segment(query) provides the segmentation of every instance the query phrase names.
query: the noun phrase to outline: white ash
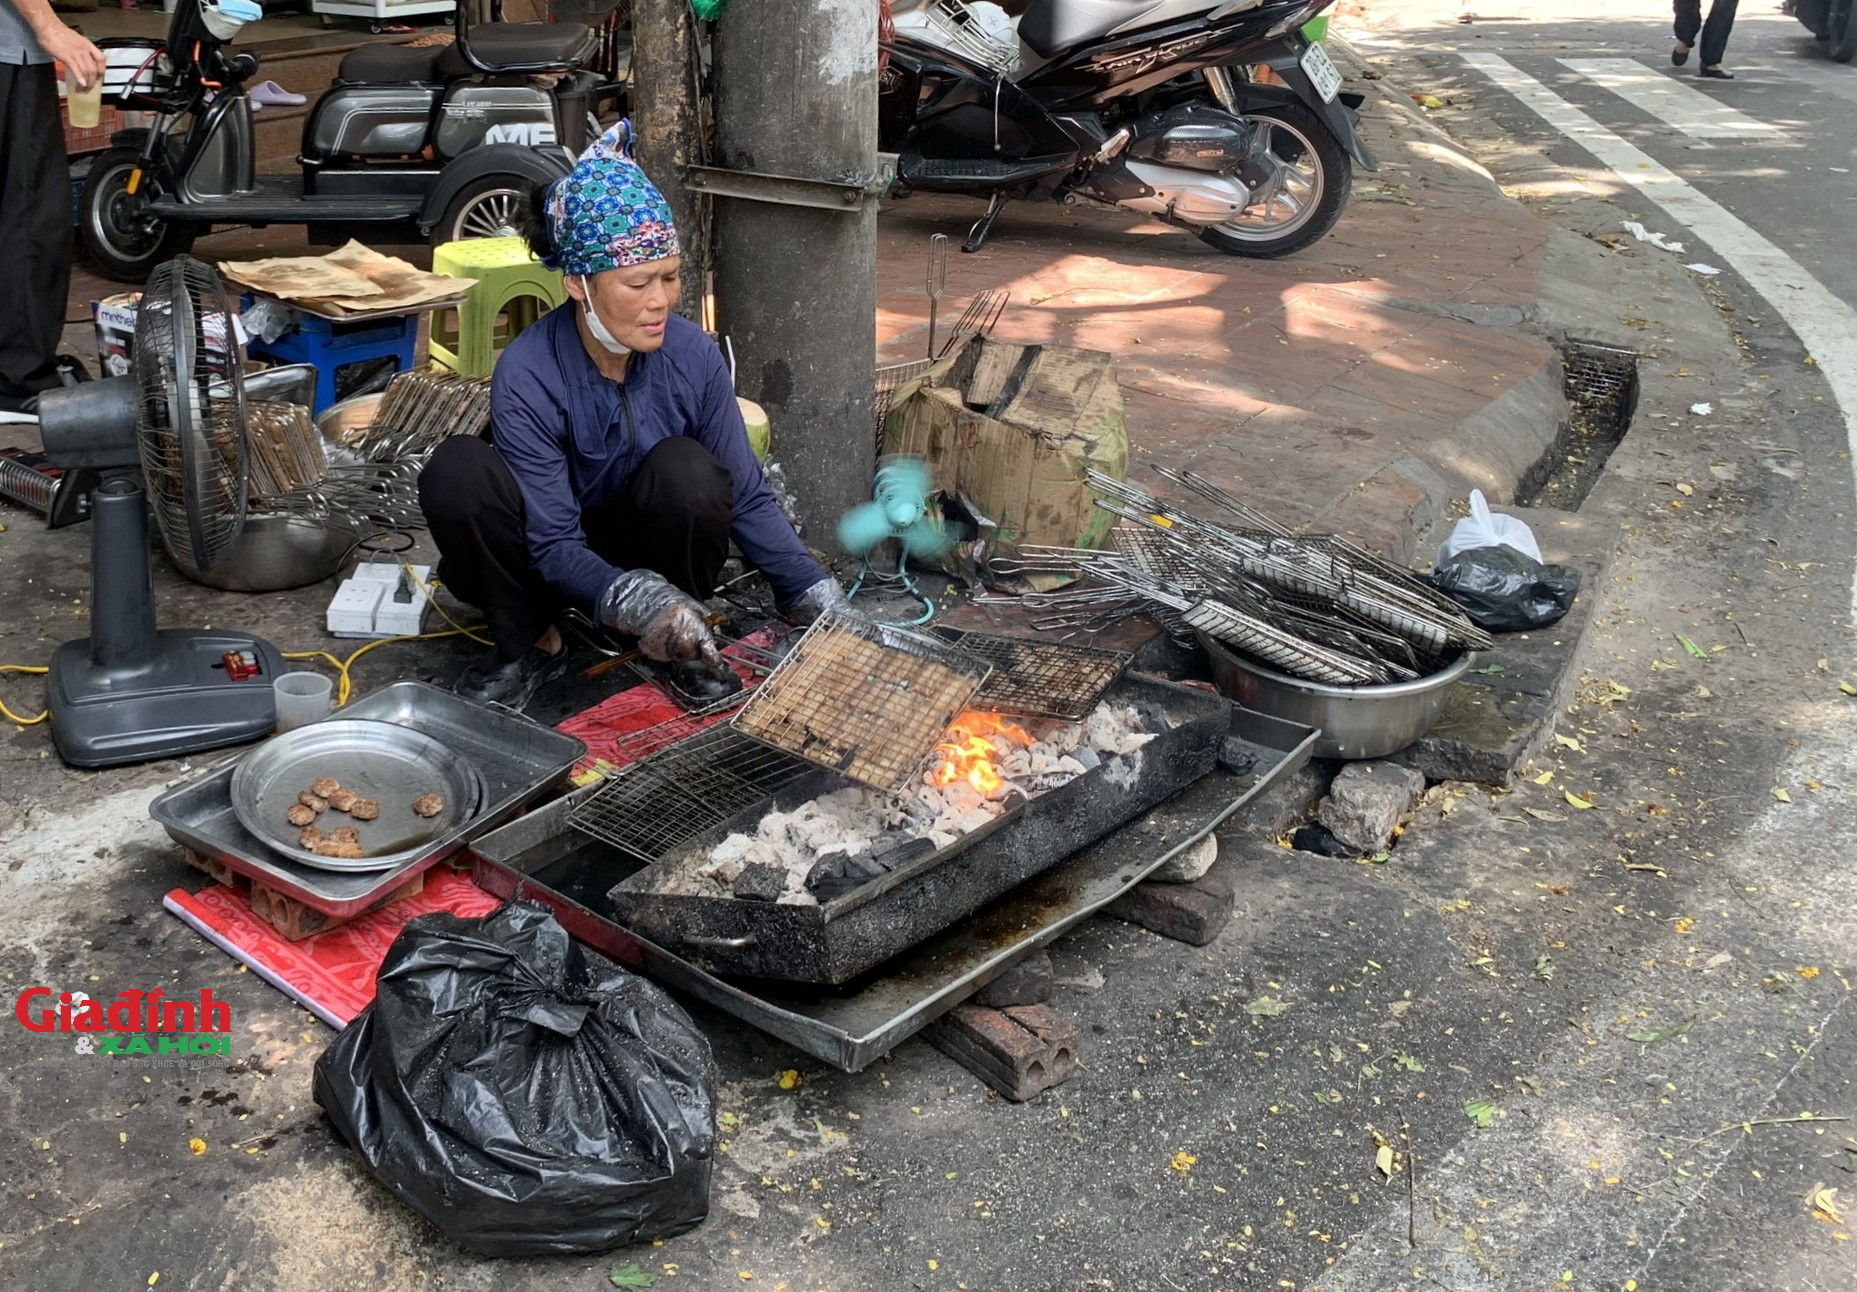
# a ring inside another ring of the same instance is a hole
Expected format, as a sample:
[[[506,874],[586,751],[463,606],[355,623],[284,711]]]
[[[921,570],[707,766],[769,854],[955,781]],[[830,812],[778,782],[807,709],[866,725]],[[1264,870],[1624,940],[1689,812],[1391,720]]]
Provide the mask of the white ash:
[[[1001,782],[986,792],[962,776],[942,785],[952,770],[965,774],[969,767],[946,753],[931,766],[915,796],[907,799],[859,787],[843,788],[785,811],[767,812],[753,834],[731,833],[704,858],[670,867],[652,885],[657,893],[730,898],[734,882],[751,863],[784,868],[788,877],[779,904],[816,905],[805,881],[817,862],[835,855],[862,856],[882,852],[915,839],[928,838],[938,851],[992,822],[1016,805],[1098,769],[1110,783],[1126,789],[1140,772],[1142,748],[1156,737],[1133,707],[1102,703],[1082,722],[994,719],[987,715],[965,715],[951,728],[948,749],[978,736],[992,749],[987,759]],[[1012,734],[1020,731],[1031,739],[1029,746]]]

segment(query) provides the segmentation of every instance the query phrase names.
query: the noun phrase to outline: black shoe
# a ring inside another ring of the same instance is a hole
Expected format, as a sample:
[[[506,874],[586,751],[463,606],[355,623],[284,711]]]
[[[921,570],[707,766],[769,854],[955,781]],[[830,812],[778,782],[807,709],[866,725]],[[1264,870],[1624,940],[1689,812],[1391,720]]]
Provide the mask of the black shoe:
[[[1735,79],[1734,75],[1718,65],[1713,67],[1705,67],[1700,70],[1699,75],[1704,78],[1714,79],[1731,80]]]
[[[466,699],[485,704],[496,703],[519,711],[525,708],[539,689],[563,676],[567,670],[568,652],[564,647],[551,656],[533,647],[514,662],[502,662],[494,649],[466,667],[453,686],[453,692]]]
[[[1677,46],[1672,49],[1671,61],[1674,66],[1684,66],[1688,61],[1690,49]]]

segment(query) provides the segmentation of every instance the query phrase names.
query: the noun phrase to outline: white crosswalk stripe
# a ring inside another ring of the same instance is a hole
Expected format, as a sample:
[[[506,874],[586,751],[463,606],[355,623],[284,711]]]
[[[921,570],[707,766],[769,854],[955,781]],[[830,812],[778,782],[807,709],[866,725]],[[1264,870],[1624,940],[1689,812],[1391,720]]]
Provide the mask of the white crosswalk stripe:
[[[1827,380],[1843,415],[1852,454],[1857,456],[1857,313],[1781,248],[1658,161],[1500,56],[1467,52],[1462,61],[1501,87],[1559,132],[1589,152],[1616,177],[1659,206],[1682,227],[1698,235],[1780,314],[1806,347]],[[1857,584],[1852,587],[1852,617],[1857,620]]]
[[[1773,139],[1783,133],[1776,127],[1719,102],[1700,91],[1627,58],[1563,58],[1559,60],[1566,67],[1694,139]]]

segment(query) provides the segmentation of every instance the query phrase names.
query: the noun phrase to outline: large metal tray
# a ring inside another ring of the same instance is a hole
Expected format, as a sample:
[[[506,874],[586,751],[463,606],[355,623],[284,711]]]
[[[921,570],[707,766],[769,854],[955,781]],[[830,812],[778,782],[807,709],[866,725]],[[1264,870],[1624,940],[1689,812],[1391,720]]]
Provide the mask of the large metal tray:
[[[349,874],[312,869],[285,858],[246,831],[234,813],[229,790],[238,760],[229,761],[157,797],[149,812],[176,841],[321,912],[339,918],[360,912],[382,895],[451,854],[468,841],[494,829],[564,780],[585,751],[584,742],[509,711],[479,705],[422,682],[404,681],[376,690],[340,710],[341,718],[384,721],[415,730],[440,741],[467,760],[483,778],[485,793],[478,813],[430,842],[418,856],[387,871]]]
[[[651,892],[655,876],[695,863],[732,832],[752,832],[768,810],[787,810],[848,783],[829,771],[808,776],[700,834],[645,872],[619,883],[611,897],[623,923],[712,971],[818,983],[844,983],[970,914],[1001,894],[1148,810],[1212,770],[1229,726],[1230,703],[1218,694],[1130,674],[1111,687],[1104,702],[1159,708],[1172,724],[1134,756],[1113,761],[1011,808],[970,834],[824,904],[794,905]]]
[[[1234,708],[1230,732],[1251,751],[1256,763],[1240,775],[1216,770],[1151,812],[1009,892],[977,913],[841,989],[715,976],[618,924],[607,891],[641,863],[568,827],[567,817],[579,795],[558,801],[475,841],[470,850],[476,883],[499,897],[545,903],[574,936],[626,965],[845,1071],[858,1071],[975,993],[1030,951],[1052,942],[1208,834],[1308,761],[1317,734],[1308,728]]]

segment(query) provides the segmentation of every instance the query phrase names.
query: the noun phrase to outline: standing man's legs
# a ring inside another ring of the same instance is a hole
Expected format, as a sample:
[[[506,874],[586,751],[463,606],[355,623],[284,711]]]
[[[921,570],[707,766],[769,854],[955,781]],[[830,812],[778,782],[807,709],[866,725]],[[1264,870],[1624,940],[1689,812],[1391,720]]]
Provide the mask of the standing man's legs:
[[[1738,0],[1713,0],[1707,21],[1701,29],[1701,46],[1700,50],[1701,66],[1705,69],[1719,67],[1725,57],[1725,51],[1738,7]]]
[[[1673,63],[1680,65],[1687,61],[1688,54],[1695,44],[1698,33],[1702,27],[1701,0],[1674,0],[1674,11],[1675,15],[1674,32],[1678,49],[1673,53]]]
[[[71,190],[53,65],[0,65],[0,224],[13,254],[8,307],[0,312],[0,407],[59,384],[55,362],[67,308],[72,250]]]

